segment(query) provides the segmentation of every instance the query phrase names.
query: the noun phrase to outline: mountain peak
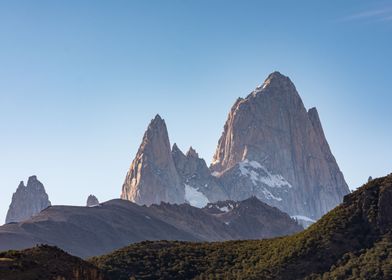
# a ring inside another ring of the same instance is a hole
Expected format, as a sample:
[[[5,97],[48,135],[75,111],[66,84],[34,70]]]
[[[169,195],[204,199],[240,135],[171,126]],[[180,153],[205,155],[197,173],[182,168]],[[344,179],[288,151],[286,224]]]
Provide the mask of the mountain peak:
[[[172,152],[176,152],[181,151],[175,142],[172,147]]]
[[[191,145],[187,153],[186,154],[187,157],[199,158],[199,156],[195,149],[191,148],[193,147]]]
[[[99,205],[99,201],[95,195],[90,194],[87,199],[86,205],[87,207],[91,207]]]
[[[29,218],[38,213],[42,210],[51,205],[44,187],[42,183],[38,180],[36,176],[29,177],[27,185],[25,186],[23,181],[20,182],[16,191],[12,196],[12,200],[7,213],[6,219],[6,223],[22,221]]]
[[[152,119],[148,127],[148,129],[155,129],[161,127],[165,127],[166,130],[166,127],[165,120],[161,118],[162,117],[158,114],[153,118],[155,119]]]
[[[20,181],[20,182],[17,189],[19,189],[17,190],[21,189],[25,188],[24,181]]]
[[[37,176],[35,175],[33,175],[28,178],[28,183],[27,183],[29,186],[29,182],[33,182],[38,181]]]
[[[122,191],[121,198],[132,201],[139,204],[158,204],[162,201],[177,203],[184,203],[183,195],[184,189],[180,184],[180,180],[176,171],[172,157],[172,153],[167,128],[164,120],[157,114],[149,125],[144,135],[143,139],[136,156],[132,163],[125,180]],[[178,150],[177,145],[173,145],[173,150]]]
[[[298,215],[305,216],[311,219],[317,219],[342,201],[343,197],[349,190],[342,174],[328,146],[316,109],[310,109],[308,113],[294,85],[289,78],[278,72],[273,72],[266,79],[263,85],[257,88],[243,100],[238,99],[229,113],[210,168],[212,172],[216,172],[224,183],[224,187],[232,200],[244,200],[253,194],[262,201],[276,207],[294,216]],[[276,184],[285,188],[275,188]],[[237,188],[241,184],[241,191]]]
[[[266,80],[275,79],[279,79],[284,80],[288,79],[288,77],[282,74],[278,71],[273,71],[275,72],[270,73],[267,78]]]
[[[257,87],[255,91],[252,93],[256,94],[269,88],[272,88],[277,89],[280,91],[295,90],[295,87],[290,78],[284,75],[277,71],[275,71],[268,75],[268,77],[267,77],[262,85]]]
[[[153,120],[158,121],[163,121],[163,120],[159,114],[156,114]]]

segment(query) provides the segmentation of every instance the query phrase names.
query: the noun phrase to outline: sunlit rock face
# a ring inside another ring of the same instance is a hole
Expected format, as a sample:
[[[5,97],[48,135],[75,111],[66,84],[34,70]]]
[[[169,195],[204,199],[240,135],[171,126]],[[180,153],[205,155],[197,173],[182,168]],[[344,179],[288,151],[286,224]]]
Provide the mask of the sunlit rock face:
[[[293,215],[317,219],[341,202],[344,195],[350,192],[347,185],[326,140],[316,108],[307,111],[294,85],[288,77],[284,76],[278,72],[271,73],[263,84],[257,88],[245,98],[239,98],[232,107],[227,120],[210,168],[213,174],[218,178],[231,200],[243,200],[253,195],[265,202]]]
[[[185,189],[178,174],[173,161],[169,139],[165,122],[158,114],[150,123],[144,135],[142,142],[127,174],[122,189],[121,198],[143,205],[160,204],[161,202],[180,203],[185,203]]]
[[[185,154],[174,144],[171,150],[166,123],[159,115],[157,115],[148,126],[137,154],[131,165],[126,177],[122,190],[121,198],[134,202],[140,205],[160,204],[161,202],[176,203],[187,203],[197,207],[203,207],[211,201],[223,200],[227,199],[227,196],[215,177],[213,177],[205,161],[199,157],[196,151],[192,148]]]
[[[12,201],[9,207],[6,218],[6,223],[17,222],[23,221],[28,219],[37,214],[44,209],[51,205],[51,204],[45,191],[43,184],[38,180],[36,176],[31,176],[28,180],[27,185],[25,187],[23,180],[19,185],[16,191],[12,197]]]

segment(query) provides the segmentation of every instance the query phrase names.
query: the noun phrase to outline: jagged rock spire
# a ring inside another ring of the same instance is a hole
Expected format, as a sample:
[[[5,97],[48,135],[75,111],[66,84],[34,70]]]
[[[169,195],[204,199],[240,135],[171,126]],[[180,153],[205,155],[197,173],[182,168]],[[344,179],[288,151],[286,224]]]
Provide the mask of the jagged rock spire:
[[[27,185],[25,186],[23,181],[20,182],[16,191],[12,197],[12,201],[9,207],[6,218],[6,223],[18,222],[26,220],[30,218],[44,209],[51,205],[51,204],[45,191],[43,184],[38,180],[36,176],[30,176],[28,179]]]
[[[186,154],[187,157],[190,157],[199,158],[199,156],[195,149],[191,148],[193,147],[191,146]]]
[[[161,202],[184,203],[184,187],[181,182],[175,167],[171,153],[170,144],[166,125],[164,120],[157,114],[149,125],[144,135],[142,142],[134,160],[131,165],[122,188],[121,198],[143,205],[158,204]]]

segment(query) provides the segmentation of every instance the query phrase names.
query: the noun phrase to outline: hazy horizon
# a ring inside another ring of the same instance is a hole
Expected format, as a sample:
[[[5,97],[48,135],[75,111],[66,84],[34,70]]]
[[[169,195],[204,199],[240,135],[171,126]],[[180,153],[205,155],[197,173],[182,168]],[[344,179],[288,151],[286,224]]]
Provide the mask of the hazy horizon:
[[[392,5],[384,1],[336,1],[335,5],[306,1],[300,7],[289,1],[264,2],[258,1],[176,1],[166,2],[120,1],[114,4],[98,1],[77,2],[25,1],[4,1],[0,10],[0,35],[3,40],[0,50],[0,125],[3,135],[0,141],[2,159],[0,163],[0,225],[4,222],[11,197],[20,182],[35,174],[44,185],[52,204],[84,205],[89,194],[95,194],[100,201],[119,198],[123,181],[149,122],[158,113],[166,122],[171,143],[175,143],[185,152],[191,145],[209,164],[215,150],[230,108],[238,97],[245,97],[273,71],[279,71],[293,81],[307,109],[317,107],[328,142],[350,188],[354,189],[366,182],[368,176],[379,177],[391,172],[392,150],[390,146],[392,117],[389,113],[392,100],[390,87],[392,54],[390,50],[392,23]]]

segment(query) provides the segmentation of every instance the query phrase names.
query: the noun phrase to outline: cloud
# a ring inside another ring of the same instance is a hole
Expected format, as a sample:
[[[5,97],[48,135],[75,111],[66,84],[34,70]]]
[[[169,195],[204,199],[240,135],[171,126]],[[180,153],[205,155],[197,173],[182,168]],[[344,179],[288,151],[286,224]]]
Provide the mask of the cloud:
[[[385,6],[385,7],[374,9],[369,10],[349,15],[340,19],[340,21],[369,21],[373,22],[378,21],[392,21],[392,6]]]

